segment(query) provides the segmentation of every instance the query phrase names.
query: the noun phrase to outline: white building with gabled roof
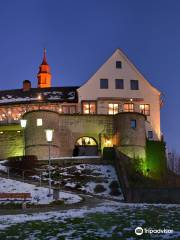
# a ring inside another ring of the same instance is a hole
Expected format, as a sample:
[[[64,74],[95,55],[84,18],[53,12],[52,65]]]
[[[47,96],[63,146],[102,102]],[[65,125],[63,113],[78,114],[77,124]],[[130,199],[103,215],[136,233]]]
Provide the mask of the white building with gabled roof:
[[[81,106],[81,113],[88,114],[116,114],[123,111],[130,112],[138,112],[143,113],[147,116],[146,125],[146,131],[147,137],[151,140],[160,140],[161,138],[160,118],[161,98],[161,92],[151,85],[134,65],[120,49],[117,49],[112,55],[95,73],[89,80],[78,89],[79,103]]]
[[[150,140],[161,140],[160,119],[161,93],[151,85],[131,62],[119,48],[112,55],[96,72],[86,83],[79,87],[51,87],[51,78],[50,67],[47,62],[45,49],[42,63],[39,68],[37,88],[32,88],[30,80],[24,80],[22,89],[14,89],[0,91],[0,159],[5,159],[11,156],[19,156],[25,153],[28,155],[36,155],[40,159],[47,159],[47,148],[44,136],[44,130],[48,128],[53,128],[55,133],[52,154],[53,157],[67,157],[75,155],[74,150],[78,150],[78,156],[97,155],[102,153],[104,148],[116,146],[118,150],[133,158],[139,157],[145,160],[146,154],[146,137]],[[28,122],[25,130],[21,128],[19,123],[22,118]],[[26,140],[24,142],[24,135]]]

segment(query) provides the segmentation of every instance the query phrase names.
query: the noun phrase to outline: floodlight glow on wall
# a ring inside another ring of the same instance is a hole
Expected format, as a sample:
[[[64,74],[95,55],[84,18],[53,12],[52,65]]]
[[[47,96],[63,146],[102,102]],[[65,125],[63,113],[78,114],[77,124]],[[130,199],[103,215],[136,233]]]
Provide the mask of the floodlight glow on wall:
[[[43,124],[42,120],[43,119],[39,118],[37,120],[37,126],[42,126]]]
[[[45,129],[46,139],[47,142],[52,142],[53,134],[54,130],[52,129]]]
[[[108,147],[112,146],[112,141],[110,139],[106,139],[105,142],[106,146]]]
[[[27,121],[26,119],[21,119],[20,122],[21,127],[24,128],[26,127]]]

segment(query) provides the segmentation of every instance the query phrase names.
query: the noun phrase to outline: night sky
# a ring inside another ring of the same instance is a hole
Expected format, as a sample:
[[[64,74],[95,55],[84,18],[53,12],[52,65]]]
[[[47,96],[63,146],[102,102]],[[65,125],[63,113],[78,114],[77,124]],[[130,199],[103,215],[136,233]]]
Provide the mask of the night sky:
[[[117,48],[121,48],[151,83],[165,94],[165,104],[161,112],[161,116],[162,128],[169,150],[174,149],[180,153],[179,145],[180,133],[180,23],[180,0],[152,0],[150,1],[140,0],[47,0],[5,0],[0,2],[0,89],[21,88],[23,79],[30,79],[35,88],[37,85],[36,75],[42,59],[43,48],[47,47],[47,56],[53,77],[52,82],[53,86],[81,85],[86,81],[113,52]]]

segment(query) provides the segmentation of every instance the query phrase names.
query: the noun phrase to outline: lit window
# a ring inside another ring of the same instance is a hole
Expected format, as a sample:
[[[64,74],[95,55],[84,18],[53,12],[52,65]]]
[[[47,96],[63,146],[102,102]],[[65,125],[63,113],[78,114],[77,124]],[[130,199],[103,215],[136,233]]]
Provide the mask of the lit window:
[[[83,113],[86,114],[95,114],[96,112],[96,103],[94,102],[84,102],[82,103]]]
[[[145,115],[148,115],[149,117],[150,113],[150,105],[148,104],[140,104],[139,107],[141,113]]]
[[[148,139],[153,139],[153,131],[148,131]]]
[[[77,145],[97,145],[96,141],[92,138],[90,137],[82,137],[77,140]]]
[[[118,89],[124,89],[124,83],[123,79],[115,79],[115,88]]]
[[[118,113],[118,104],[115,104],[111,103],[109,104],[108,105],[108,114],[113,115]]]
[[[136,120],[134,119],[132,119],[130,123],[130,125],[132,129],[136,129]]]
[[[139,84],[138,80],[131,80],[130,82],[130,86],[131,90],[138,90],[139,88]]]
[[[116,68],[122,68],[122,62],[120,61],[116,61]]]
[[[134,104],[132,103],[124,103],[124,111],[127,112],[134,112]]]
[[[37,120],[37,126],[42,126],[43,125],[42,120],[43,119],[39,118]]]
[[[103,89],[108,89],[108,79],[100,79],[100,88]]]

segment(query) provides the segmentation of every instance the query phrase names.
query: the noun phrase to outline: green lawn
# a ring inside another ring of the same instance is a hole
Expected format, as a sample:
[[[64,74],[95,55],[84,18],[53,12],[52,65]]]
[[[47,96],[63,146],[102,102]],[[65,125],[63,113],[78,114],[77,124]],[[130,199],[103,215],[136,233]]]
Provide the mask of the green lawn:
[[[4,239],[36,240],[40,239],[44,240],[69,239],[75,240],[82,239],[88,239],[92,240],[99,239],[130,239],[128,240],[137,239],[180,239],[180,207],[176,205],[175,206],[161,205],[131,205],[123,204],[117,209],[112,209],[112,211],[106,213],[100,212],[84,214],[80,217],[68,217],[64,218],[59,215],[51,215],[43,220],[39,220],[29,221],[13,225],[12,226],[8,219],[10,226],[0,231],[0,239],[6,240]],[[141,237],[135,236],[134,229],[139,226],[143,228],[166,229],[170,229],[174,230],[174,233],[169,235],[165,234],[156,234],[152,235],[148,234],[143,234]],[[5,220],[0,219],[0,223]]]

